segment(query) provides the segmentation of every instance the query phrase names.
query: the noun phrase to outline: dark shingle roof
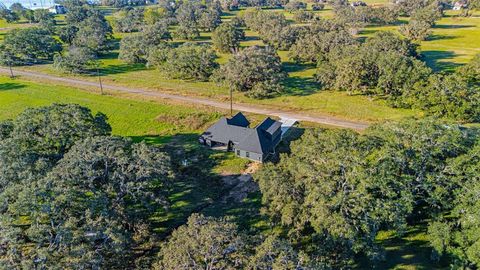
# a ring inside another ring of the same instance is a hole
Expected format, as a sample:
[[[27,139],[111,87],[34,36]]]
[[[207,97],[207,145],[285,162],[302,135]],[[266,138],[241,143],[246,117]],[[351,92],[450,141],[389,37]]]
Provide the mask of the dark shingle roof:
[[[245,127],[238,126],[234,125],[229,125],[226,117],[222,117],[220,120],[205,131],[202,135],[204,138],[209,139],[213,141],[220,142],[226,144],[230,141],[237,143],[242,140],[249,135],[252,129]]]
[[[202,135],[205,139],[209,139],[216,142],[227,144],[231,141],[237,144],[236,148],[246,151],[262,154],[266,154],[272,152],[279,142],[281,138],[280,134],[272,139],[272,135],[278,130],[281,129],[281,123],[268,117],[254,129],[248,128],[249,122],[243,114],[239,113],[230,119],[223,117],[206,131]]]
[[[252,129],[252,132],[246,137],[238,144],[237,148],[245,151],[263,154],[270,153],[273,148],[274,147],[271,142],[266,136],[262,130],[256,129]]]
[[[276,146],[279,142],[281,136],[273,138],[271,137],[277,130],[281,129],[281,123],[272,119],[268,117],[254,129],[252,133],[238,144],[237,148],[247,151],[266,154],[272,152]],[[266,135],[269,134],[270,136]]]
[[[243,127],[247,127],[251,124],[250,123],[246,117],[240,112],[237,113],[237,114],[230,119],[227,119],[227,122],[229,125],[233,125]]]

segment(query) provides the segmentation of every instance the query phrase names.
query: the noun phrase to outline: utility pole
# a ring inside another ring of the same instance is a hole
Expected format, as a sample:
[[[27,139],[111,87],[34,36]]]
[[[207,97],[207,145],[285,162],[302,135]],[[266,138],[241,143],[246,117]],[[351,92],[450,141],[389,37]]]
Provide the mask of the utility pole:
[[[102,80],[101,78],[98,63],[97,65],[97,75],[99,80],[99,84],[101,92],[101,95],[104,95]]]
[[[11,61],[7,62],[9,63],[10,77],[12,79],[14,79],[14,74],[13,73]]]
[[[231,87],[230,88],[230,108],[231,118],[233,115],[233,91]]]

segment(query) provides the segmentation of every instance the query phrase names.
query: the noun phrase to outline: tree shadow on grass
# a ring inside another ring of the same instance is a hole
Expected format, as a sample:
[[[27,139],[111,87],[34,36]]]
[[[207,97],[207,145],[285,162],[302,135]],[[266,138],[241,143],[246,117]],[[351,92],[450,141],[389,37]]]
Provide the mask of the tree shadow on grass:
[[[288,73],[295,72],[299,72],[307,70],[316,68],[315,64],[301,64],[293,62],[284,62],[282,65],[283,69]]]
[[[435,71],[452,71],[457,67],[462,65],[448,60],[453,58],[458,55],[452,51],[451,51],[450,51],[428,50],[430,51],[423,51],[421,52],[422,58],[430,68],[431,68]]]
[[[100,73],[101,71],[101,76],[113,75],[117,74],[121,74],[145,70],[147,69],[145,65],[143,64],[120,64],[118,65],[110,65],[102,67]]]
[[[246,36],[244,40],[241,40],[245,42],[252,41],[257,41],[261,40],[259,36]]]
[[[282,96],[305,96],[313,94],[320,90],[320,85],[311,77],[306,77],[292,76],[284,80],[283,85],[285,86],[285,90]]]
[[[464,25],[446,24],[438,24],[433,27],[435,29],[457,29],[468,28],[477,27],[474,25]]]
[[[427,41],[445,40],[449,40],[454,39],[459,37],[460,36],[448,35],[438,35],[435,34],[428,36]]]
[[[387,237],[377,241],[385,250],[385,260],[377,263],[373,263],[362,257],[358,260],[359,262],[357,269],[395,269],[400,266],[410,269],[448,269],[448,260],[441,260],[438,262],[431,260],[432,249],[426,237],[427,225],[426,221],[421,222],[413,225],[410,225],[404,235],[398,235],[391,231]]]
[[[17,83],[1,83],[0,86],[0,91],[16,90],[17,89],[25,88],[25,85]]]

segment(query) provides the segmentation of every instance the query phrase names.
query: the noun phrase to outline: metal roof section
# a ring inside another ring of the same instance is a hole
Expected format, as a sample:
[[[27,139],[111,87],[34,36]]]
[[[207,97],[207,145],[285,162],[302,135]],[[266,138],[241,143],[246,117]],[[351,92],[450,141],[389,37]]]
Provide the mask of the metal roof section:
[[[298,121],[297,119],[287,118],[281,118],[280,121],[282,123],[281,125],[282,139],[290,129],[290,128],[294,126]]]

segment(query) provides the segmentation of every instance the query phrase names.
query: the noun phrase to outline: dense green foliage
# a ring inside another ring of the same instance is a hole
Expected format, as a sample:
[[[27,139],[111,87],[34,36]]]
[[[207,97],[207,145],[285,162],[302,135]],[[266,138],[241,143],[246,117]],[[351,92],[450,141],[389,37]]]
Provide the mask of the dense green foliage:
[[[177,36],[181,38],[191,40],[199,37],[200,33],[200,30],[209,31],[213,31],[221,22],[220,14],[221,10],[216,6],[212,3],[210,6],[203,5],[199,2],[188,2],[188,1],[181,4],[180,6],[176,11],[176,19],[178,23],[178,27],[176,31]]]
[[[109,42],[112,37],[112,29],[110,25],[106,20],[102,13],[97,10],[92,10],[87,13],[86,18],[79,22],[74,24],[78,29],[73,40],[73,44],[79,47],[86,47],[95,52],[96,53],[101,53],[105,52],[109,50],[110,46]]]
[[[477,268],[480,264],[479,250],[480,236],[480,199],[478,195],[480,191],[480,179],[478,174],[480,167],[480,139],[475,146],[466,154],[451,160],[449,163],[449,168],[446,173],[450,180],[461,187],[453,193],[455,200],[451,207],[452,212],[451,216],[430,223],[429,230],[430,239],[435,250],[437,258],[440,256],[447,255],[453,258],[454,267],[460,269]]]
[[[203,81],[208,80],[218,66],[219,65],[215,62],[216,56],[215,52],[206,46],[193,43],[186,43],[176,48],[172,48],[168,46],[160,46],[149,53],[149,65],[154,66],[165,72],[170,76],[174,78],[178,78],[190,80],[196,80]]]
[[[57,52],[61,50],[60,44],[45,30],[38,28],[28,28],[24,29],[16,29],[6,34],[4,41],[0,45],[0,64],[7,65],[7,64],[16,65],[25,65],[37,63],[43,60],[49,60],[53,59],[53,55]]]
[[[400,28],[400,32],[408,38],[412,40],[418,40],[416,41],[424,40],[431,34],[430,28],[434,26],[436,20],[441,19],[442,15],[440,7],[435,3],[414,11],[412,11],[410,19],[408,24],[404,25]]]
[[[288,50],[295,42],[303,28],[290,25],[283,14],[277,13],[266,12],[259,9],[247,9],[241,16],[241,18],[249,29],[253,30],[259,33],[261,39],[267,44],[277,49],[284,50]]]
[[[154,269],[172,270],[177,269],[191,269],[195,270],[206,269],[216,270],[225,269],[241,269],[258,270],[281,269],[318,269],[309,264],[308,257],[295,251],[289,242],[274,235],[269,236],[263,239],[246,235],[240,232],[236,224],[224,218],[214,218],[196,214],[188,218],[187,224],[182,226],[173,232],[171,237],[161,248],[158,262],[154,265]]]
[[[142,27],[144,19],[144,10],[140,8],[134,8],[132,9],[125,9],[115,13],[115,18],[113,24],[115,31],[124,33],[133,32],[139,31]]]
[[[388,252],[380,244],[379,237],[388,233],[400,237],[414,225],[422,226],[434,251],[431,258],[451,263],[452,268],[477,269],[480,265],[480,228],[479,198],[480,140],[476,130],[436,119],[408,120],[374,125],[361,134],[352,131],[310,129],[273,163],[266,163],[254,177],[261,188],[257,195],[259,216],[268,220],[261,231],[246,221],[241,227],[218,211],[218,219],[196,214],[176,224],[169,224],[160,241],[151,223],[170,218],[168,196],[174,175],[169,156],[158,148],[109,135],[111,130],[103,114],[93,115],[88,109],[73,105],[55,105],[50,107],[28,110],[16,119],[0,122],[0,268],[13,269],[180,269],[343,269],[361,265],[365,256],[375,263],[386,259]],[[54,60],[53,66],[65,72],[86,73],[102,63],[106,74],[138,68],[138,75],[161,76],[147,67],[156,67],[169,79],[200,81],[189,84],[215,88],[206,81],[213,80],[253,98],[264,98],[285,95],[266,104],[283,104],[290,109],[290,101],[319,89],[343,91],[386,100],[390,106],[419,109],[422,114],[468,122],[480,122],[480,56],[449,73],[438,73],[427,67],[426,54],[417,53],[417,41],[428,39],[445,6],[437,1],[405,0],[382,6],[370,6],[342,1],[307,4],[297,1],[270,0],[214,1],[161,1],[156,6],[120,9],[108,21],[104,16],[113,10],[92,6],[81,0],[66,0],[68,11],[63,24],[57,25],[54,17],[44,10],[32,11],[15,4],[10,10],[0,9],[0,17],[9,22],[35,23],[38,27],[9,31],[0,45],[0,65],[22,65]],[[199,208],[180,198],[174,207],[185,208],[186,216],[210,203],[211,198],[203,198]],[[359,31],[364,27],[394,25],[406,39],[386,31]],[[118,7],[141,5],[144,1],[104,0],[102,4]],[[322,12],[309,11],[323,9],[332,7],[333,17],[325,20]],[[225,21],[221,20],[222,11],[246,7],[272,7],[276,9],[249,8],[223,14]],[[301,109],[314,110],[324,104],[303,104]],[[476,1],[468,1],[466,12],[479,6]],[[212,169],[206,166],[191,173],[196,176]],[[187,188],[181,186],[181,196],[190,196]],[[17,87],[14,82],[3,87],[9,91]],[[408,17],[408,23],[399,22],[399,15]],[[124,63],[110,61],[117,54]],[[220,87],[210,93],[228,93]],[[172,132],[178,132],[172,116]],[[210,163],[205,153],[200,162]],[[63,41],[64,53],[56,39]],[[295,77],[306,69],[305,77]]]
[[[62,71],[74,73],[85,73],[91,68],[95,66],[95,54],[89,49],[85,47],[80,47],[72,46],[68,48],[68,53],[65,55],[56,55],[54,59],[54,67]]]
[[[282,88],[280,84],[285,75],[282,69],[280,58],[272,48],[249,47],[233,55],[232,59],[220,68],[216,75],[216,79],[231,88],[232,90],[245,92],[250,96],[259,98],[263,98],[281,92]]]
[[[88,109],[74,105],[53,105],[53,106],[27,110],[16,119],[2,124],[3,135],[0,144],[0,199],[2,203],[0,225],[0,267],[5,268],[119,268],[135,264],[134,248],[140,245],[148,245],[152,234],[149,230],[148,214],[157,207],[167,205],[166,196],[171,177],[169,157],[157,148],[115,137],[104,136],[111,132],[104,115],[100,114],[93,116]]]
[[[388,25],[396,23],[398,19],[398,14],[397,10],[393,7],[389,6],[385,6],[374,8],[367,6],[358,6],[354,7],[349,5],[337,5],[334,9],[335,15],[333,19],[337,23],[355,32],[368,24]]]
[[[212,34],[212,42],[214,47],[219,51],[225,53],[233,52],[237,52],[240,46],[240,42],[245,39],[245,34],[243,30],[229,23],[224,23],[219,26]]]
[[[158,22],[152,25],[145,26],[141,32],[130,35],[123,38],[120,44],[120,48],[119,59],[120,59],[128,63],[146,63],[148,56],[151,51],[155,51],[155,48],[160,45],[165,46],[164,41],[171,39],[171,35],[166,24],[162,22]]]
[[[358,43],[353,36],[341,25],[325,20],[319,20],[315,22],[302,33],[295,42],[290,49],[290,58],[297,62],[317,62],[319,55],[328,53],[334,48]]]
[[[373,260],[382,259],[382,250],[375,244],[375,237],[380,229],[395,229],[400,231],[407,226],[407,218],[416,214],[419,209],[425,209],[425,216],[435,216],[450,208],[452,201],[451,193],[458,189],[458,185],[443,174],[449,168],[448,160],[467,153],[475,138],[465,130],[458,126],[426,119],[376,125],[362,135],[350,131],[322,130],[308,130],[299,141],[292,143],[290,155],[283,155],[279,164],[268,164],[256,175],[268,213],[277,224],[282,226],[293,243],[303,243],[298,246],[314,260],[335,268],[342,267],[354,262],[355,254],[365,254]]]
[[[342,46],[337,46],[327,53],[319,56],[316,78],[324,87],[355,92],[353,91],[362,91],[366,93],[371,91],[381,95],[386,95],[394,98],[401,95],[405,89],[409,89],[418,81],[425,79],[431,72],[424,63],[414,58],[412,55],[416,55],[415,46],[410,43],[399,38],[392,33],[384,32],[370,38],[364,43],[360,45]]]
[[[451,75],[433,75],[427,80],[416,83],[413,88],[406,92],[403,101],[410,106],[415,108],[419,108],[427,112],[432,115],[447,117],[453,119],[458,119],[467,122],[475,122],[480,121],[480,87],[472,85],[464,78],[460,75],[455,74]]]
[[[194,214],[188,220],[187,224],[175,230],[167,243],[162,247],[159,255],[160,260],[155,269],[163,269],[167,270],[182,269],[239,269],[245,260],[245,240],[239,235],[237,226],[235,224],[223,219],[219,220]]]
[[[363,42],[350,45],[336,46],[317,55],[317,70],[315,77],[322,87],[328,89],[334,89],[379,96],[388,100],[393,106],[409,108],[418,108],[430,115],[455,119],[466,122],[477,122],[480,118],[480,112],[479,108],[480,100],[477,79],[479,73],[477,65],[478,60],[474,59],[472,63],[460,69],[454,74],[435,74],[418,57],[416,50],[416,45],[389,32],[380,32]],[[291,53],[292,58],[305,61],[313,61],[313,56],[305,53],[303,45],[299,47],[293,46]]]

